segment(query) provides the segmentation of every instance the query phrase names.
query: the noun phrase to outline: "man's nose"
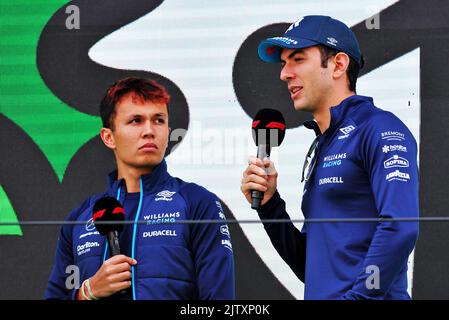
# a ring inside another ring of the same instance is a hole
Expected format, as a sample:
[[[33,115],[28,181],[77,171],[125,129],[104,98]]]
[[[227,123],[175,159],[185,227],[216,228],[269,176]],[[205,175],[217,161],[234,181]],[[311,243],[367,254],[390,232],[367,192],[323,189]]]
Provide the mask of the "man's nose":
[[[286,63],[282,68],[280,74],[280,79],[287,82],[292,79],[294,78],[294,74],[292,68],[290,64]]]
[[[143,133],[142,131],[143,137],[154,137],[153,127],[151,122],[150,120],[146,120],[144,123],[143,128]]]

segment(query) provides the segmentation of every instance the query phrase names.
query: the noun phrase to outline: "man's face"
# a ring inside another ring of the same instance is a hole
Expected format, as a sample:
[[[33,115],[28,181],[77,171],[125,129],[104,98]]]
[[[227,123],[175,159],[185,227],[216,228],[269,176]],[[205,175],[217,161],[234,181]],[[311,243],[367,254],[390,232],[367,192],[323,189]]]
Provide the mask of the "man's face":
[[[283,49],[281,55],[281,61],[282,69],[280,75],[281,80],[286,81],[291,98],[293,100],[295,109],[304,111],[313,112],[321,108],[326,106],[326,100],[330,95],[333,85],[329,62],[327,69],[321,66],[321,52],[317,46],[300,49]]]
[[[163,159],[168,143],[169,134],[167,105],[163,103],[156,103],[145,101],[129,93],[123,97],[116,106],[116,113],[114,118],[112,119],[114,130],[111,130],[111,139],[113,143],[107,146],[114,150],[117,162],[118,168],[133,168],[138,169],[151,168],[159,164]]]

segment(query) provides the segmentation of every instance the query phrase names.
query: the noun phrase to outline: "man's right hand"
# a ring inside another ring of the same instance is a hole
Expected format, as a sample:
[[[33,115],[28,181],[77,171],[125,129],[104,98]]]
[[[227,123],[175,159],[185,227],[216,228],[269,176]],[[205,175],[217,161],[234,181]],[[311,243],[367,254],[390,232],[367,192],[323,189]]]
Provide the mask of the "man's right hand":
[[[251,204],[252,200],[251,192],[254,190],[264,192],[264,196],[260,204],[263,205],[273,196],[276,191],[277,185],[277,178],[278,174],[274,166],[273,162],[266,158],[263,161],[253,156],[249,156],[248,166],[243,173],[243,177],[241,185],[241,190],[244,195],[249,203]]]
[[[93,295],[98,298],[102,298],[110,296],[119,291],[129,288],[131,285],[131,266],[137,264],[137,261],[124,255],[116,255],[105,261],[95,275],[90,278],[90,284]]]

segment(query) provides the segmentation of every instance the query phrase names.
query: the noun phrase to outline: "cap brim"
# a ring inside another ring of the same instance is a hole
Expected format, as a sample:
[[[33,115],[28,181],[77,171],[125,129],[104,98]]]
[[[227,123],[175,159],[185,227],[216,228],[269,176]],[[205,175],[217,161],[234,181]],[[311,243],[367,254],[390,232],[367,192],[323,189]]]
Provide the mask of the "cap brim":
[[[319,44],[319,43],[311,40],[294,38],[276,37],[278,38],[269,38],[261,42],[258,47],[258,54],[261,60],[272,63],[273,62],[279,62],[281,54],[283,48],[294,49],[299,49],[308,47],[313,46]]]

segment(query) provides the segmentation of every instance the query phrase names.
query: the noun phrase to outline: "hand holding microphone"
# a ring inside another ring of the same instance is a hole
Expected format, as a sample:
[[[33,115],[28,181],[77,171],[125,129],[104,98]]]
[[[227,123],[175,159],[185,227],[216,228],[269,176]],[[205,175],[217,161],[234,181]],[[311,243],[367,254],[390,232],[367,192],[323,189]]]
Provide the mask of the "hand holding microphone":
[[[271,152],[271,148],[279,146],[282,142],[285,136],[285,121],[282,115],[279,111],[272,109],[262,109],[256,115],[252,124],[252,132],[253,138],[258,148],[257,157],[250,157],[248,166],[243,175],[241,190],[250,203],[253,209],[257,209],[268,201],[276,191],[277,172],[269,158]]]
[[[274,163],[267,158],[261,160],[251,155],[248,162],[249,162],[248,166],[244,172],[242,181],[241,190],[250,204],[253,204],[253,198],[252,194],[255,190],[261,192],[262,197],[259,205],[263,205],[275,194],[277,187],[277,178],[278,174],[274,166]]]
[[[131,287],[131,266],[137,264],[137,261],[120,253],[118,234],[124,228],[122,223],[125,219],[124,208],[115,198],[109,197],[105,197],[98,200],[95,204],[93,210],[93,220],[97,230],[101,235],[107,235],[109,251],[111,258],[105,261],[95,275],[89,279],[91,292],[96,298],[103,298],[108,297],[119,292],[118,298],[125,297],[126,293],[125,289]],[[85,290],[82,286],[79,290]],[[79,292],[78,297],[83,296]]]
[[[131,265],[137,264],[137,262],[131,258],[124,255],[115,255],[104,262],[100,268],[93,277],[90,278],[90,284],[93,294],[98,298],[105,298],[113,295],[119,292],[123,292],[122,294],[126,293],[123,291],[131,287]]]

